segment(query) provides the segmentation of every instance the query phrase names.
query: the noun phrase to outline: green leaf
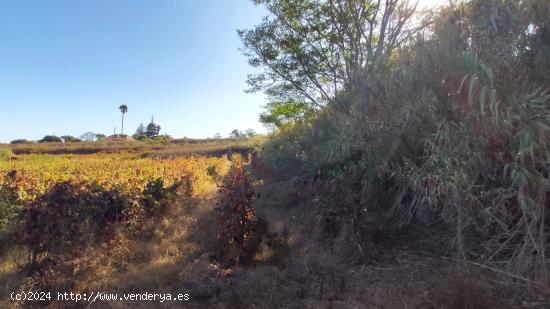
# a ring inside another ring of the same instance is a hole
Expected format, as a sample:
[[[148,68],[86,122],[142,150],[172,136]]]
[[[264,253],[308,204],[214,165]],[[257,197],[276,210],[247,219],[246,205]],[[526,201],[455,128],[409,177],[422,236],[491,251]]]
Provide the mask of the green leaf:
[[[466,74],[461,81],[459,88],[457,91],[457,94],[459,94],[462,90],[463,85],[465,81],[469,75],[470,74]]]
[[[468,103],[471,107],[473,104],[473,93],[475,85],[477,78],[478,78],[476,74],[474,74],[470,79],[469,91],[468,96]]]
[[[536,120],[535,123],[536,126],[539,130],[544,131],[550,131],[550,126],[543,120]]]
[[[484,86],[481,91],[480,98],[480,113],[483,118],[484,115],[484,109],[487,89],[487,86]]]
[[[483,71],[486,75],[491,83],[491,86],[494,79],[494,75],[491,69],[486,66],[485,64],[481,63],[480,66],[481,67]]]
[[[493,120],[494,123],[496,124],[498,120],[498,103],[496,99],[496,90],[494,89],[492,89],[489,95],[490,105],[489,105]]]

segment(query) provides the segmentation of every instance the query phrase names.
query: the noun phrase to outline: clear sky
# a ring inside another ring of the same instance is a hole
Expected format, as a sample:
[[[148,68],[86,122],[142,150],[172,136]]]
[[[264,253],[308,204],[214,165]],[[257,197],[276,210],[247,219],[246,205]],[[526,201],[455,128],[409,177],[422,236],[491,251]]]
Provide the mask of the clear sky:
[[[87,131],[112,135],[114,126],[119,132],[121,114],[117,107],[127,103],[129,110],[125,117],[125,133],[133,134],[140,122],[147,123],[153,115],[163,132],[176,137],[210,137],[219,132],[226,136],[234,128],[264,130],[257,118],[265,101],[263,95],[244,94],[246,75],[253,72],[239,49],[241,44],[235,29],[251,27],[260,22],[265,12],[247,0],[17,0],[0,2],[0,142],[8,142],[15,138],[38,139],[48,134],[77,136]]]
[[[133,134],[140,122],[147,124],[152,115],[162,128],[161,133],[167,133],[175,137],[211,137],[218,132],[225,136],[236,127],[242,131],[250,127],[261,133],[264,129],[257,119],[265,102],[264,95],[244,94],[246,76],[253,71],[240,51],[241,43],[235,29],[249,28],[260,22],[265,11],[248,0],[13,0],[0,2],[0,142],[8,142],[16,138],[39,139],[48,134],[77,136],[88,131],[111,135],[115,126],[119,133],[121,116],[117,106],[127,104],[130,110],[125,117],[125,133]],[[421,0],[419,7],[431,6],[444,0]]]

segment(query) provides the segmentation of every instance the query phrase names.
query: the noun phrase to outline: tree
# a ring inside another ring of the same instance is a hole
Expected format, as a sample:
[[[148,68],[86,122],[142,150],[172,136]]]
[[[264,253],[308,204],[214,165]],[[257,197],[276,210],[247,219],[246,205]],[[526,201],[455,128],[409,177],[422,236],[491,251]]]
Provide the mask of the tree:
[[[86,132],[81,135],[80,136],[79,138],[84,141],[95,141],[97,138],[97,134],[93,132],[89,131],[90,132]]]
[[[145,133],[148,136],[146,137],[152,138],[159,135],[161,127],[160,126],[155,124],[153,118],[151,118],[151,122],[148,124],[146,128]]]
[[[231,138],[240,138],[246,136],[244,132],[237,130],[239,129],[235,129],[232,131],[231,132],[229,136]]]
[[[72,142],[80,142],[81,140],[75,137],[68,135],[64,135],[66,136],[61,136],[61,138],[65,143]]]
[[[122,115],[122,120],[121,135],[123,135],[124,123],[124,117],[125,113],[129,112],[128,111],[128,109],[127,105],[124,104],[119,106],[119,110],[121,111]]]
[[[60,143],[64,141],[60,138],[54,135],[48,135],[43,138],[43,139],[38,142],[43,143],[49,143],[58,142]]]
[[[145,132],[145,128],[143,124],[144,123],[140,123],[140,124],[136,130],[135,134],[138,135],[144,134]]]
[[[140,123],[140,124],[136,130],[136,131],[132,137],[137,140],[143,140],[148,138],[147,133],[146,135],[146,130],[143,124],[144,123]]]
[[[17,139],[13,140],[9,143],[12,144],[26,144],[31,143],[31,142],[25,139]]]
[[[107,136],[104,134],[95,134],[95,137],[97,141],[99,141],[105,138]]]
[[[282,103],[288,102],[289,97],[304,102],[313,107],[318,108],[335,99],[337,93],[342,91],[363,92],[368,93],[369,87],[365,75],[375,75],[378,67],[385,62],[381,60],[389,57],[394,50],[423,27],[423,23],[413,26],[410,21],[415,8],[408,6],[407,1],[385,0],[255,0],[255,4],[263,4],[270,14],[261,24],[252,29],[237,31],[244,44],[244,53],[247,57],[251,66],[264,69],[258,74],[248,76],[249,92],[265,91],[268,96]]]
[[[252,129],[250,128],[245,131],[245,135],[248,137],[252,137],[258,134]]]
[[[217,133],[214,135],[214,139],[221,139],[222,137],[223,136],[219,133]]]

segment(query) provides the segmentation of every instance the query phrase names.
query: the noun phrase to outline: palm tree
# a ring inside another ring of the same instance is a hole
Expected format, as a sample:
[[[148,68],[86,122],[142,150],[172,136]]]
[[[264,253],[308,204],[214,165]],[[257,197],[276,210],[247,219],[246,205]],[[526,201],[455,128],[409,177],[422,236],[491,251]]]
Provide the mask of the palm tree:
[[[122,115],[122,120],[121,135],[123,135],[124,121],[124,115],[127,111],[128,113],[128,109],[127,105],[124,104],[119,106],[119,110],[121,111]]]

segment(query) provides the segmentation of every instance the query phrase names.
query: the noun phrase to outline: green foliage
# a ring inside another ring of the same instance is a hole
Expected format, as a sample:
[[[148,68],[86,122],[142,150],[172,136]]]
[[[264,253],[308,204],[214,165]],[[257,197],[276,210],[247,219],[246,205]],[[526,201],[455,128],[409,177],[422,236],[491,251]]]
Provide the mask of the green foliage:
[[[173,138],[169,135],[159,135],[152,138],[153,141],[166,142],[170,142],[172,139]]]
[[[250,129],[245,130],[245,135],[250,138],[256,136],[257,134],[254,129],[248,128]]]
[[[218,215],[219,228],[217,234],[217,239],[219,246],[219,251],[217,255],[220,261],[229,266],[236,265],[249,265],[253,263],[253,258],[259,249],[262,238],[267,232],[267,227],[262,218],[256,216],[252,201],[254,198],[254,192],[251,175],[245,170],[241,156],[235,154],[232,159],[233,164],[231,169],[220,187],[220,199],[216,208]]]
[[[29,208],[25,212],[24,220],[26,224],[23,242],[32,253],[32,263],[35,268],[46,266],[49,260],[58,262],[77,257],[86,246],[111,238],[113,230],[105,230],[109,223],[121,220],[122,210],[128,207],[128,202],[115,190],[106,191],[99,186],[86,186],[67,182],[57,184],[41,197]]]
[[[123,135],[124,133],[124,114],[128,112],[128,108],[127,105],[124,104],[119,106],[119,109],[122,114],[122,118],[121,133],[119,134]]]
[[[238,129],[235,129],[229,133],[229,138],[235,139],[240,138],[252,138],[256,136],[257,136],[257,134],[254,130],[249,128],[248,130],[242,131]]]
[[[270,14],[262,23],[253,29],[239,31],[249,63],[264,70],[258,74],[250,76],[248,80],[252,92],[263,90],[276,101],[285,101],[290,98],[309,103],[311,107],[321,107],[332,101],[341,90],[362,90],[361,78],[365,70],[374,72],[379,62],[391,54],[405,38],[413,34],[417,29],[417,25],[408,27],[413,12],[412,8],[394,1],[355,0],[349,1],[289,0],[257,0],[256,4],[263,4]],[[396,28],[390,28],[389,20],[399,21]]]
[[[105,135],[101,134],[97,134],[93,132],[89,131],[90,132],[86,132],[79,136],[79,137],[81,140],[90,142],[92,141],[99,140],[98,137],[98,135],[105,137]]]
[[[56,136],[50,135],[48,135],[39,141],[41,143],[49,143],[56,142],[60,143],[64,141],[60,138]]]
[[[61,136],[61,138],[65,143],[72,142],[80,142],[81,140],[72,136],[68,135],[64,135],[66,136]]]
[[[216,165],[212,165],[207,168],[207,175],[215,179],[218,177],[218,173],[216,167]]]
[[[0,161],[10,161],[16,158],[16,155],[9,149],[0,149]]]
[[[149,181],[141,193],[125,193],[119,188],[106,189],[97,183],[62,182],[56,184],[34,202],[22,209],[18,206],[16,197],[4,188],[0,192],[0,203],[10,202],[14,205],[9,209],[4,207],[0,208],[3,220],[10,219],[21,213],[25,225],[22,237],[23,243],[32,254],[32,268],[40,274],[46,270],[67,275],[76,259],[80,258],[83,251],[90,246],[99,245],[106,246],[114,241],[119,233],[124,233],[126,237],[144,236],[146,226],[145,222],[164,212],[166,208],[174,204],[178,198],[192,196],[192,181],[185,178],[165,188],[163,179],[159,178]]]
[[[13,223],[15,219],[19,216],[23,207],[23,203],[19,200],[17,192],[17,188],[14,182],[16,175],[16,171],[10,171],[7,175],[8,182],[0,186],[0,233],[9,225]]]
[[[150,211],[158,210],[169,205],[170,203],[174,203],[177,196],[178,189],[180,188],[181,184],[180,182],[176,182],[170,186],[166,188],[164,186],[164,180],[161,178],[157,178],[159,179],[152,180],[147,184],[143,191],[143,204],[145,208]]]
[[[149,138],[146,133],[145,131],[145,127],[144,127],[143,123],[140,123],[140,124],[136,130],[136,131],[132,137],[136,140],[145,140]]]
[[[285,101],[272,101],[265,106],[267,112],[260,114],[260,122],[272,127],[283,130],[292,127],[294,124],[302,122],[307,122],[311,121],[315,111],[310,105],[305,102],[292,99]]]
[[[160,132],[161,127],[158,125],[154,123],[154,119],[152,118],[150,123],[147,126],[145,130],[145,134],[148,138],[152,138],[158,136]]]
[[[141,122],[136,131],[132,136],[136,140],[144,141],[146,140],[150,140],[167,141],[173,138],[167,135],[159,136],[161,127],[155,123],[153,117],[150,122],[146,127]]]
[[[15,139],[10,142],[10,144],[14,145],[19,144],[27,144],[32,143],[32,142],[25,139]]]
[[[281,176],[290,179],[315,179],[318,188],[310,198],[319,198],[317,214],[335,214],[335,230],[351,229],[364,240],[371,236],[373,216],[388,229],[420,225],[431,227],[442,222],[455,233],[448,244],[462,258],[467,258],[534,279],[544,279],[548,265],[544,257],[548,255],[548,191],[550,127],[550,90],[548,86],[548,45],[550,6],[542,1],[471,1],[443,7],[430,18],[431,27],[425,32],[406,32],[404,40],[382,39],[384,18],[372,13],[379,8],[368,1],[364,11],[354,8],[355,1],[344,2],[350,6],[340,7],[340,2],[297,1],[258,1],[266,6],[271,15],[255,29],[241,33],[251,64],[266,70],[249,81],[255,90],[265,89],[273,99],[261,121],[279,128],[267,143],[261,157],[275,165]],[[346,71],[326,100],[321,101],[321,73]],[[307,118],[301,108],[312,107],[311,102],[323,102],[321,110],[315,107]],[[378,28],[369,42],[369,23],[372,19]],[[342,52],[326,60],[321,58],[335,50]],[[337,206],[322,201],[338,200]],[[361,12],[367,12],[365,26]],[[320,53],[317,48],[333,48]],[[395,33],[393,38],[401,38],[402,33]],[[397,9],[389,15],[399,16]],[[324,188],[325,180],[331,185]]]
[[[144,141],[151,140],[146,134],[136,135],[134,134],[132,137],[136,140],[140,141]]]
[[[237,129],[234,129],[229,135],[230,138],[241,138],[246,136],[247,135],[243,132]]]

